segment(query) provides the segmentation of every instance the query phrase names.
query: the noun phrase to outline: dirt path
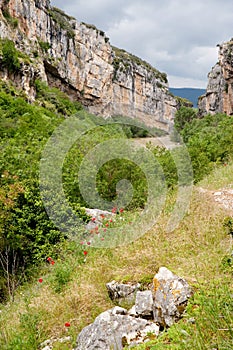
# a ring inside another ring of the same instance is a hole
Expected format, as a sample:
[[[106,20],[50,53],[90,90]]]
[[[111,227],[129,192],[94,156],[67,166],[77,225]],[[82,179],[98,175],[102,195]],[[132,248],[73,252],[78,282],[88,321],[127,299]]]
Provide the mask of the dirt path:
[[[205,189],[201,187],[197,188],[200,193],[203,193],[210,196],[214,202],[215,202],[222,207],[226,209],[229,213],[233,214],[233,184],[232,184],[228,187],[230,188],[223,188],[216,191],[213,191]]]
[[[172,149],[180,145],[177,143],[175,143],[170,140],[170,136],[168,135],[169,136],[155,137],[138,138],[132,139],[135,141],[139,144],[142,145],[146,146],[147,143],[150,143],[155,146],[165,147],[167,149]]]

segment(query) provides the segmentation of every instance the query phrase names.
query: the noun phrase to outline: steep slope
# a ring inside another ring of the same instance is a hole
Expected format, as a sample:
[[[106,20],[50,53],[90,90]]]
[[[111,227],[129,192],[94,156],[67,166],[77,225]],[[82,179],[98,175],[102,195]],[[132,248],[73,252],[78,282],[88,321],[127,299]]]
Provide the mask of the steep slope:
[[[218,112],[222,112],[232,116],[233,112],[233,38],[231,40],[220,45],[219,46],[219,60],[208,75],[208,83],[207,87],[206,94],[200,97],[198,106],[200,114],[203,115],[208,113],[213,114]]]
[[[27,59],[23,56],[20,63],[20,68],[18,72],[10,72],[1,64],[0,78],[5,79],[11,78],[25,90],[29,97],[33,99],[35,94],[34,81],[38,78],[46,81],[49,85],[58,87],[69,94],[75,100],[79,100],[93,113],[107,117],[111,115],[123,115],[140,119],[150,125],[159,126],[167,130],[178,106],[176,99],[169,95],[166,75],[158,71],[142,60],[124,51],[113,48],[104,32],[92,26],[77,21],[60,10],[51,6],[48,0],[35,1],[31,0],[2,0],[0,4],[0,37],[11,39],[15,44],[17,49],[27,55]]]

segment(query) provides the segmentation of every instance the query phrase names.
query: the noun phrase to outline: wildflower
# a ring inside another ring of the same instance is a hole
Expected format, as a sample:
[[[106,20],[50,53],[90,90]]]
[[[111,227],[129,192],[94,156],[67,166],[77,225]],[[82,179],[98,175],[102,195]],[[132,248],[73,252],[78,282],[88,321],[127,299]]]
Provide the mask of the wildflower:
[[[80,245],[83,245],[85,243],[82,241],[81,240]]]
[[[70,323],[68,322],[66,322],[65,325],[65,327],[70,327]]]
[[[105,226],[108,227],[109,225],[110,224],[106,223]]]
[[[108,229],[104,228],[103,231],[106,232],[107,230]]]
[[[39,283],[42,283],[43,281],[42,277],[41,279],[40,277],[38,280]]]
[[[112,209],[112,213],[116,213],[117,209],[117,207],[115,207]]]
[[[110,219],[109,222],[112,223],[113,221],[114,220]]]
[[[51,265],[54,265],[55,263],[55,261],[53,260],[51,260]]]
[[[91,245],[91,242],[89,241],[88,240],[87,245]]]
[[[85,256],[89,253],[86,251],[83,252]]]
[[[48,257],[47,260],[49,262],[53,259],[50,257]]]
[[[103,220],[105,217],[105,215],[104,214],[100,214],[100,216]]]
[[[121,213],[123,213],[124,209],[122,208],[118,211]]]
[[[94,222],[96,221],[96,218],[94,217],[92,217],[91,221]]]
[[[101,239],[103,242],[104,238],[104,237],[102,237]]]

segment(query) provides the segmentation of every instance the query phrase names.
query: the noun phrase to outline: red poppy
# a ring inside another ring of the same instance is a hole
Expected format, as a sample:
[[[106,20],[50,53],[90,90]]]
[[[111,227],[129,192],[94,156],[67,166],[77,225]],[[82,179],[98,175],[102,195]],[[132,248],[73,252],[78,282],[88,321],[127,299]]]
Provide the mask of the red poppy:
[[[125,210],[122,208],[118,211],[121,213]]]
[[[112,209],[112,213],[116,213],[117,209],[117,207],[115,207]]]
[[[85,256],[86,255],[89,253],[86,251],[83,252]]]
[[[66,322],[65,325],[65,327],[70,327],[70,323],[68,322]]]
[[[38,280],[39,283],[42,283],[43,281],[42,277],[41,279],[40,277]]]
[[[51,262],[51,265],[54,265],[55,263],[55,261],[53,259]]]
[[[47,260],[48,261],[50,262],[52,259],[51,257],[48,257]]]
[[[106,223],[105,226],[108,227],[109,225],[110,224]]]
[[[91,221],[94,222],[96,221],[96,218],[94,217],[92,217]]]
[[[110,219],[109,222],[112,223],[113,221],[114,220]]]
[[[100,216],[102,219],[106,217],[105,216],[104,214],[100,214]]]

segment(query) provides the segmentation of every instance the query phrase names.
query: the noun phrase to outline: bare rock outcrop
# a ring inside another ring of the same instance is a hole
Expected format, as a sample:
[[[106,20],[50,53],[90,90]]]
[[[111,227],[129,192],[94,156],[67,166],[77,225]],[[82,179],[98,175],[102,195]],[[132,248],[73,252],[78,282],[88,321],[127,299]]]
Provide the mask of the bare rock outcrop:
[[[231,40],[220,45],[219,45],[219,60],[208,75],[208,86],[207,84],[206,94],[200,97],[198,105],[199,109],[199,114],[204,115],[208,113],[213,114],[220,112],[221,113],[225,113],[229,115],[233,115],[233,38]]]
[[[191,288],[184,279],[174,274],[165,267],[161,267],[153,280],[153,285],[151,290],[138,291],[139,284],[132,284],[132,285],[120,283],[113,281],[107,284],[107,288],[110,295],[111,299],[120,301],[124,297],[132,296],[136,293],[135,305],[128,311],[125,309],[117,306],[100,314],[93,323],[85,327],[78,336],[76,350],[91,350],[98,349],[102,350],[121,349],[126,345],[132,346],[143,343],[149,340],[148,335],[149,334],[156,338],[159,334],[160,330],[170,326],[181,318],[188,301],[192,293]]]
[[[126,52],[112,47],[104,32],[91,25],[80,22],[56,8],[51,6],[49,0],[36,1],[32,0],[2,0],[0,4],[0,39],[8,38],[14,42],[18,50],[25,54],[28,58],[21,58],[21,71],[13,75],[1,66],[0,73],[0,78],[14,80],[27,93],[32,101],[35,96],[35,91],[33,83],[38,78],[64,91],[74,100],[81,101],[90,112],[101,115],[105,117],[117,115],[122,115],[139,119],[152,126],[158,126],[167,131],[178,107],[178,101],[169,94],[166,75],[158,71],[148,64],[137,57]]]

